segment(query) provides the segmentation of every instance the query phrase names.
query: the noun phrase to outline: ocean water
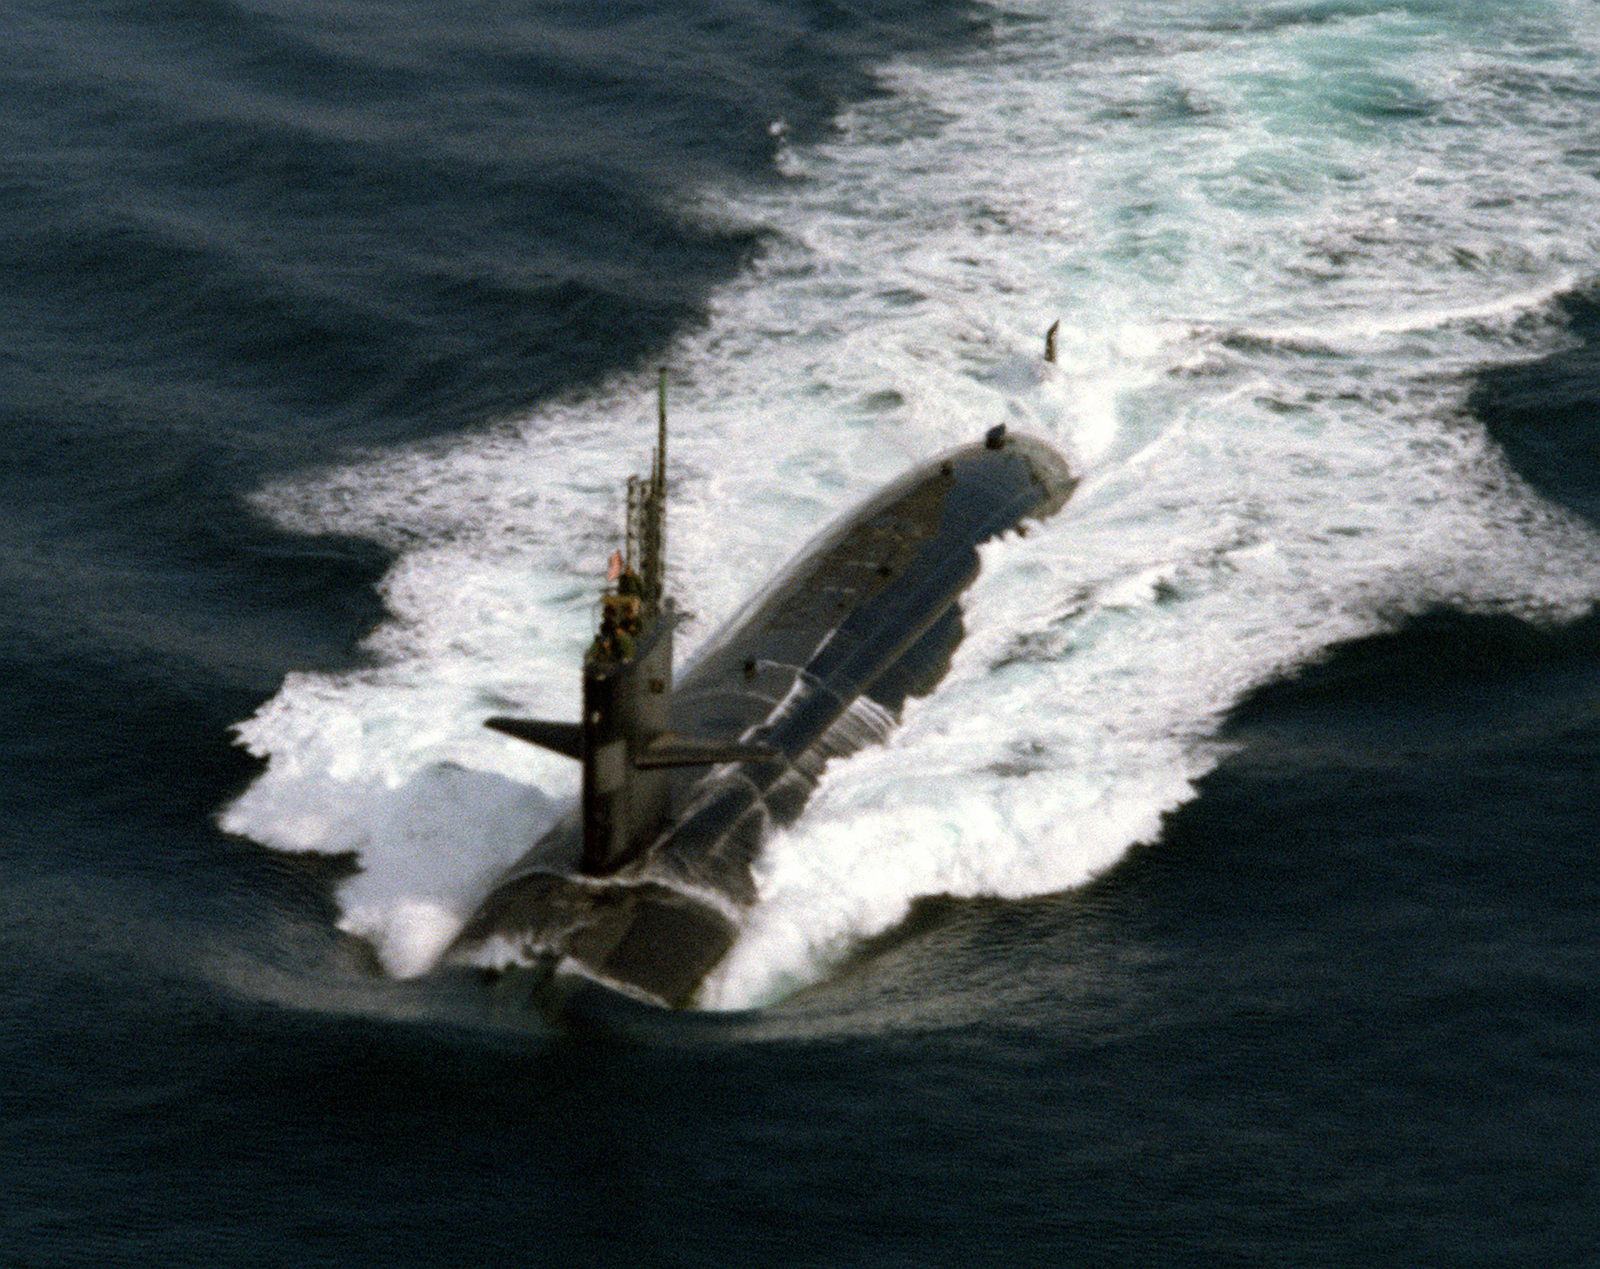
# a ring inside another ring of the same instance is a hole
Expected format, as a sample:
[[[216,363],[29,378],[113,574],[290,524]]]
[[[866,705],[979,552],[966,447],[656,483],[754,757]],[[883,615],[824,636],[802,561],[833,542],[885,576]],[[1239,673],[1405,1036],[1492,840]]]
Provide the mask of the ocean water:
[[[859,0],[487,4],[52,0],[9,4],[0,74],[0,408],[4,421],[0,939],[11,971],[0,985],[0,1264],[673,1264],[1592,1265],[1600,1242],[1600,889],[1593,866],[1600,797],[1600,12],[1580,0],[1283,3]],[[1083,483],[1058,517],[986,549],[951,675],[880,747],[831,766],[804,817],[769,844],[748,929],[689,1013],[621,1017],[604,1033],[558,1033],[433,961],[478,894],[575,796],[574,770],[480,727],[495,712],[569,717],[626,476],[646,461],[662,364],[673,414],[670,576],[693,648],[822,526],[915,462],[1003,422],[1067,453]]]

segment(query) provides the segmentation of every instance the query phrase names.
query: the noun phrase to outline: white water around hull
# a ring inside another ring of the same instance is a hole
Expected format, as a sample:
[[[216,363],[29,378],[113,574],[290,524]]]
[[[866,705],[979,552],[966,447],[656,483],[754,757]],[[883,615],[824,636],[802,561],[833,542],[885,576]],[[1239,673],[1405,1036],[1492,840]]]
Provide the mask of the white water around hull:
[[[849,111],[836,140],[785,155],[790,180],[775,189],[706,191],[704,215],[775,226],[780,236],[751,274],[721,294],[711,326],[673,356],[672,588],[695,614],[679,645],[691,649],[822,524],[913,463],[1004,420],[1064,449],[1087,478],[1064,513],[1027,537],[992,544],[963,606],[969,633],[940,692],[913,704],[887,746],[830,766],[806,814],[762,858],[762,904],[704,1000],[728,1008],[761,1001],[825,972],[853,938],[886,928],[922,893],[1033,895],[1076,885],[1148,838],[1215,760],[1214,720],[1242,691],[1346,638],[1437,603],[1556,615],[1584,610],[1600,592],[1600,550],[1589,528],[1531,496],[1460,408],[1474,367],[1559,347],[1550,299],[1600,268],[1591,165],[1574,157],[1589,126],[1580,90],[1600,71],[1597,25],[1584,6],[1515,4],[1486,17],[1361,7],[1317,21],[1259,22],[1252,7],[1121,5],[1115,15],[1036,3],[1027,19],[1000,18],[996,44],[961,60],[890,68],[890,94]],[[375,928],[427,907],[460,915],[461,885],[521,853],[576,787],[570,766],[480,729],[489,713],[575,717],[575,679],[627,473],[650,445],[651,388],[640,379],[453,445],[397,452],[261,492],[258,505],[284,525],[373,536],[405,551],[384,592],[396,619],[377,634],[378,670],[296,677],[240,734],[270,768],[224,815],[227,826],[275,846],[360,850],[369,871],[345,900]],[[444,768],[475,775],[429,785],[427,833],[406,832],[419,779]],[[1058,365],[1038,360],[1045,326],[1062,319]],[[1544,75],[1552,91],[1511,96],[1506,83]]]

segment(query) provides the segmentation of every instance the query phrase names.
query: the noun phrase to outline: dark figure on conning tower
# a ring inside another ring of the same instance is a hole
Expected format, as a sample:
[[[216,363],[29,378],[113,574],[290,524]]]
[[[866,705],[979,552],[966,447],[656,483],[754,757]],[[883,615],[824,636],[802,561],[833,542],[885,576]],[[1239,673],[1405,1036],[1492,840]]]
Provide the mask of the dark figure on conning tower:
[[[602,661],[627,661],[631,659],[642,627],[641,597],[643,593],[643,583],[637,573],[624,561],[621,552],[613,552],[608,569],[608,580],[614,588],[603,595],[600,627],[590,649],[590,659]]]

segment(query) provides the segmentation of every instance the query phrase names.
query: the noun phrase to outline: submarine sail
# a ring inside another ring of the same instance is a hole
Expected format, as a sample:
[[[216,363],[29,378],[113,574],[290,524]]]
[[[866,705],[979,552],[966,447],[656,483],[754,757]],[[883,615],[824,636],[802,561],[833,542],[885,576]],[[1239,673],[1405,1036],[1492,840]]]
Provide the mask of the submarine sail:
[[[979,544],[1058,510],[1076,485],[1064,460],[1044,442],[993,428],[983,441],[950,451],[905,474],[824,532],[716,634],[678,685],[672,678],[673,601],[664,595],[665,410],[650,476],[630,483],[627,552],[614,555],[599,631],[583,665],[583,716],[576,724],[495,717],[488,726],[577,759],[585,765],[582,804],[547,833],[488,893],[445,954],[450,961],[492,967],[529,964],[557,974],[572,972],[637,999],[670,1007],[684,1007],[738,936],[742,914],[757,900],[751,868],[769,832],[796,819],[828,760],[884,740],[907,699],[933,690],[963,634],[959,597],[977,575]]]

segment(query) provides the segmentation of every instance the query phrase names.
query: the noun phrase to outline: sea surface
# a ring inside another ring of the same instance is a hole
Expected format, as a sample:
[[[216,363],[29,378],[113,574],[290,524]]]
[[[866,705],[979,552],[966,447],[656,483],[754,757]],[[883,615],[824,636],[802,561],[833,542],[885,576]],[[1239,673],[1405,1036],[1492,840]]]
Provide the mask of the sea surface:
[[[1600,1262],[1600,14],[1590,0],[1131,0],[462,0],[0,0],[0,658],[0,1265],[1585,1266]],[[1058,446],[1083,479],[1061,515],[987,548],[947,683],[909,708],[889,744],[831,766],[806,815],[769,845],[749,926],[692,1011],[558,1031],[434,961],[478,894],[576,795],[571,765],[481,728],[495,712],[569,717],[628,475],[647,462],[661,365],[672,415],[670,566],[686,656],[819,529],[911,465],[1002,423]]]

